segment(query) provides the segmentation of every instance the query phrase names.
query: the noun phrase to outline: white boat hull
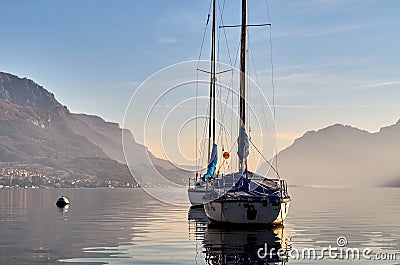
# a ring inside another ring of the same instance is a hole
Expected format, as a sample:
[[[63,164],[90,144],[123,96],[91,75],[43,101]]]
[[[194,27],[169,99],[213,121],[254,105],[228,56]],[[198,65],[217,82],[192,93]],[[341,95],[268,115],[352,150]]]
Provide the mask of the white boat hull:
[[[266,202],[260,201],[255,201],[249,202],[241,200],[219,198],[219,199],[213,201],[205,202],[204,207],[207,217],[214,222],[220,223],[243,224],[254,224],[277,225],[282,224],[288,214],[290,199],[283,200],[281,203]]]
[[[188,190],[188,194],[189,200],[192,206],[199,206],[203,205],[203,198],[206,193],[206,191],[205,187],[203,188],[189,188]]]

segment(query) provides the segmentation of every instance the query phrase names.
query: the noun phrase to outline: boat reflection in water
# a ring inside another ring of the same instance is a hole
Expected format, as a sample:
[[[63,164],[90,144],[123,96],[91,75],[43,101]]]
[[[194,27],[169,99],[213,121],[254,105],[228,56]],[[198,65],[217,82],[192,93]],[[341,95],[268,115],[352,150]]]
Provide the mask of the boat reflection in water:
[[[189,209],[189,233],[192,238],[202,242],[202,248],[206,264],[269,264],[280,265],[287,264],[288,260],[286,252],[290,250],[290,246],[285,228],[282,226],[267,228],[263,227],[253,228],[244,226],[242,229],[237,227],[231,228],[211,223],[208,221],[203,208]],[[265,249],[267,249],[267,253],[265,255]]]
[[[189,209],[188,216],[188,221],[189,235],[190,239],[199,241],[203,241],[205,233],[210,222],[207,216],[206,215],[203,207],[192,207]]]

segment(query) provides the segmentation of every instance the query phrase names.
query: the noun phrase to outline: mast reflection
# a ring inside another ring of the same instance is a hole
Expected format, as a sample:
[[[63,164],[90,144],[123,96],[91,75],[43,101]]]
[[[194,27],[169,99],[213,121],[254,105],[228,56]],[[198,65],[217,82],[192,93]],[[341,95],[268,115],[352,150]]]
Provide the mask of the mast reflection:
[[[188,214],[189,228],[189,235],[190,239],[196,240],[199,241],[203,241],[204,239],[204,235],[208,225],[210,223],[208,218],[206,215],[203,207],[191,207],[189,210]]]
[[[284,254],[289,250],[289,246],[285,229],[284,226],[265,229],[252,229],[248,228],[242,229],[231,229],[216,227],[210,223],[204,237],[204,246],[206,254],[206,260],[207,264],[287,264],[287,256]],[[264,252],[267,248],[267,253]]]

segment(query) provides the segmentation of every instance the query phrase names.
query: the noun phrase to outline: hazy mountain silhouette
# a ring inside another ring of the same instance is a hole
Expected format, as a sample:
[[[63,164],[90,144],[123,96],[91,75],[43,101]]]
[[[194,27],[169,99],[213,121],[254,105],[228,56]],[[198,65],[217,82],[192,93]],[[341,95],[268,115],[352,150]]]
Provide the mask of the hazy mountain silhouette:
[[[97,116],[82,114],[72,114],[78,119],[82,121],[92,129],[91,131],[80,131],[79,134],[83,135],[94,144],[101,147],[104,152],[110,157],[121,163],[126,163],[123,151],[122,142],[122,134],[124,135],[125,151],[130,160],[131,171],[134,173],[134,177],[142,179],[153,176],[156,173],[155,170],[161,173],[163,176],[172,181],[183,185],[187,184],[187,179],[190,173],[178,169],[166,160],[157,158],[143,145],[136,143],[132,134],[128,129],[121,129],[117,123],[107,122]],[[149,160],[143,158],[147,157],[148,155],[152,164],[145,162]]]
[[[132,178],[125,164],[121,141],[122,132],[128,141],[125,149],[135,161],[133,171],[143,179],[149,174],[154,174],[154,168],[152,164],[142,162],[147,151],[144,146],[136,143],[130,131],[121,129],[117,123],[106,122],[101,117],[83,114],[71,114],[66,106],[62,106],[55,98],[53,94],[31,80],[0,72],[0,162],[29,163],[39,164],[48,169],[60,172],[65,176],[78,175],[89,177],[95,176],[104,178],[124,180],[132,182]],[[186,172],[175,170],[167,161],[155,158],[150,152],[149,154],[158,171],[171,176],[173,180],[182,183],[186,183]]]
[[[336,186],[400,186],[400,165],[399,161],[400,153],[400,120],[396,124],[382,128],[378,133],[372,133],[345,125],[338,124],[316,131],[309,131],[299,138],[289,147],[282,151],[278,155],[278,166],[281,175],[288,180],[290,184],[309,185]]]

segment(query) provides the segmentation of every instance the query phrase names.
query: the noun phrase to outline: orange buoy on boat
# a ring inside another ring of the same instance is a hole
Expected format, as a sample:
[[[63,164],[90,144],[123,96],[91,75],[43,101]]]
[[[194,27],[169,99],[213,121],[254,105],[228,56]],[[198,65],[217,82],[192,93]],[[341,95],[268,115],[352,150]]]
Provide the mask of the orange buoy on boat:
[[[224,159],[228,159],[230,156],[229,152],[225,152],[224,151],[223,156]]]

